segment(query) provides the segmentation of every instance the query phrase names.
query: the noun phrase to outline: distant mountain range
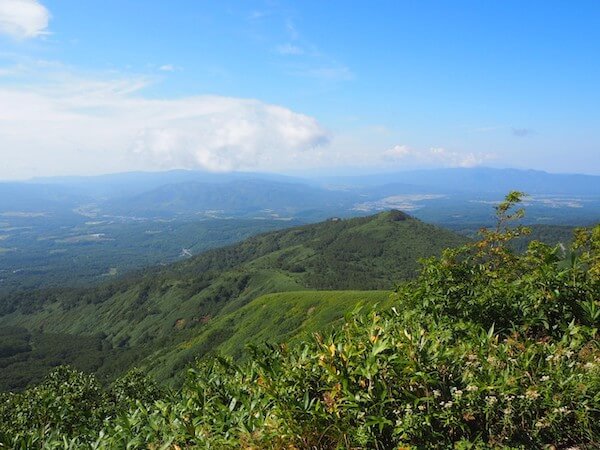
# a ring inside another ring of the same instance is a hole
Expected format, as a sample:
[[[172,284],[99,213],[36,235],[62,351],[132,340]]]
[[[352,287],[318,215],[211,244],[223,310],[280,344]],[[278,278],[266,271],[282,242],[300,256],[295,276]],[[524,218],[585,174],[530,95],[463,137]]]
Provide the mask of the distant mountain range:
[[[531,195],[529,217],[535,223],[557,223],[573,225],[592,222],[600,218],[600,176],[555,174],[531,170],[477,168],[458,168],[399,172],[358,176],[302,178],[260,173],[213,173],[181,170],[155,173],[127,173],[90,177],[39,178],[24,182],[0,183],[0,214],[19,212],[65,214],[74,213],[91,217],[158,217],[167,218],[238,217],[293,218],[309,221],[321,220],[333,215],[352,216],[393,208],[409,210],[418,217],[441,224],[453,224],[458,222],[485,223],[490,221],[489,205],[511,190],[521,190]]]
[[[329,211],[341,211],[351,205],[355,197],[349,193],[329,190],[304,184],[262,179],[240,179],[226,182],[214,183],[191,181],[164,185],[137,195],[103,202],[100,207],[102,211],[109,211],[113,214],[127,215],[132,213],[143,216],[167,216],[192,214],[209,211],[219,214],[238,215],[250,215],[260,212],[271,212],[285,216],[296,216],[305,212],[316,210]]]

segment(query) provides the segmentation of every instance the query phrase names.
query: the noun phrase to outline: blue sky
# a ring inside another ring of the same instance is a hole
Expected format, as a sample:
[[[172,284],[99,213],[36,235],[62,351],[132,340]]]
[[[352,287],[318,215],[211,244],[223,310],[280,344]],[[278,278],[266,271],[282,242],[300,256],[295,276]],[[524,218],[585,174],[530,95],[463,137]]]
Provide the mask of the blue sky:
[[[395,170],[429,167],[467,167],[479,165],[600,174],[600,2],[591,1],[437,1],[343,2],[339,1],[265,2],[144,1],[0,0],[0,152],[6,164],[0,170],[0,178],[77,173],[86,174],[132,170],[157,170],[175,168],[301,172],[320,170],[343,172]]]

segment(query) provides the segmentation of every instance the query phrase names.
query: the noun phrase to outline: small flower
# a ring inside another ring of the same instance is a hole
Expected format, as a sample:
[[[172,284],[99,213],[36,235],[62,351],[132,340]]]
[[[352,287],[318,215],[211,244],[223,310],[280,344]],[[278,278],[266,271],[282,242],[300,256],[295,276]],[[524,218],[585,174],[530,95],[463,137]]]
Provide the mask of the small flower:
[[[452,401],[448,401],[443,404],[443,407],[447,409],[451,408],[453,406],[453,402]]]
[[[422,404],[418,406],[418,408],[420,411],[424,411],[426,410],[426,406]]]
[[[457,398],[461,398],[463,393],[463,391],[458,389],[454,391],[452,395]]]
[[[548,375],[545,375],[541,377],[540,380],[540,381],[545,382],[551,379],[550,378]]]
[[[497,398],[494,396],[486,396],[486,401],[489,405],[493,405],[493,404],[497,403]]]
[[[433,390],[433,394],[435,398],[439,398],[441,396],[441,392],[438,390]]]
[[[534,388],[530,388],[526,391],[525,396],[525,397],[531,400],[533,400],[539,398],[540,395],[538,391]]]
[[[478,386],[474,385],[468,385],[466,388],[467,391],[470,392],[475,392],[479,390]]]

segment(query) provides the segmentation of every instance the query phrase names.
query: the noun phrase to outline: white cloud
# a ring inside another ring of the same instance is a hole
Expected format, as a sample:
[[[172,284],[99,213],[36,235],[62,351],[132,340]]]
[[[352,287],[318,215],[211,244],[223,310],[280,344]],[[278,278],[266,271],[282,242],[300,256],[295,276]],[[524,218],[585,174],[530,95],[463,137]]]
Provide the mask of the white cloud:
[[[41,4],[36,0],[0,0],[0,34],[5,34],[18,39],[31,38],[37,37],[46,33],[50,16],[49,11]]]
[[[384,152],[384,158],[390,160],[402,159],[412,154],[413,152],[408,146],[404,145],[396,145]]]
[[[382,156],[385,161],[394,162],[403,162],[409,165],[429,165],[451,167],[475,167],[495,157],[493,154],[468,152],[467,153],[451,151],[441,147],[434,147],[427,150],[417,150],[405,145],[397,145],[383,152]]]
[[[160,71],[171,72],[178,70],[179,69],[175,66],[171,64],[163,64],[165,65],[161,65],[159,68]]]
[[[50,85],[24,88],[0,87],[0,177],[22,177],[40,174],[97,173],[130,170],[146,170],[180,168],[199,168],[216,171],[257,169],[272,170],[295,167],[298,158],[310,159],[310,150],[328,142],[328,135],[315,118],[294,112],[284,107],[264,103],[258,100],[213,96],[199,96],[170,100],[146,99],[139,90],[149,83],[145,79],[94,80],[62,75],[60,82]]]

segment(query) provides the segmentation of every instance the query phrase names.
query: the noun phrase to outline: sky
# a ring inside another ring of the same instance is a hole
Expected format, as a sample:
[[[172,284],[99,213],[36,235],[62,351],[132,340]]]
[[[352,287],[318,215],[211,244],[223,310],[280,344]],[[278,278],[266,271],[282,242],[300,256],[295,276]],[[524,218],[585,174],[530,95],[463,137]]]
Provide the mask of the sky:
[[[448,167],[506,167],[600,175],[600,2],[596,1],[330,1],[320,1],[79,0],[0,0],[0,180],[72,174],[85,175],[139,170],[198,169],[214,171],[257,171],[296,174],[321,173],[354,173]]]

